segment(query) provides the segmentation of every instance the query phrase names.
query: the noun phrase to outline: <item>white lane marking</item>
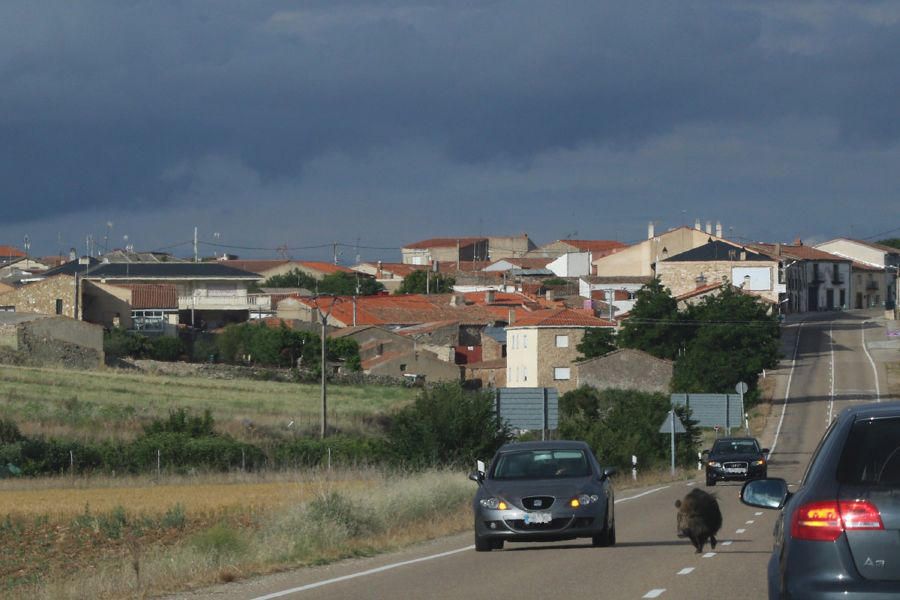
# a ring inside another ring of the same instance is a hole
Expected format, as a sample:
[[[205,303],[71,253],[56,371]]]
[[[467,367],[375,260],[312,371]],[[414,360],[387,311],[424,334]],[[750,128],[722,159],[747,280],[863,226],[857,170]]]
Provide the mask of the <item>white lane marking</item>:
[[[755,523],[754,522],[756,521],[752,520],[748,520],[744,523],[748,525]]]
[[[646,593],[642,598],[656,598],[662,595],[662,594],[667,590],[663,588],[664,589],[654,589]]]
[[[742,534],[746,532],[746,529],[742,528],[738,529],[736,529],[736,534]]]
[[[432,555],[390,564],[375,568],[343,576],[321,581],[290,589],[285,590],[254,598],[251,600],[268,600],[328,585],[393,569],[404,566],[440,558],[467,551],[474,549],[474,544],[466,547]]]
[[[861,326],[862,336],[862,346],[866,356],[871,364],[875,381],[876,402],[880,402],[880,389],[877,369],[875,363],[870,354],[867,348],[865,340],[865,325],[870,321],[864,321]]]
[[[677,575],[685,575],[689,574],[694,571],[694,567],[686,567],[688,568],[684,568],[678,572],[677,571]]]
[[[783,423],[789,398],[792,379],[795,367],[800,340],[801,330],[803,322],[798,324],[796,336],[795,345],[791,362],[791,368],[786,388],[782,411],[775,434],[773,442],[770,448],[768,456],[771,457],[774,453]]]
[[[615,500],[614,504],[617,504],[639,498],[664,489],[671,487],[667,485],[668,486],[663,486],[649,490],[645,492],[629,497]]]
[[[754,515],[757,516],[762,516],[763,514],[763,512],[759,511],[761,512],[755,512]]]
[[[689,487],[690,487],[696,484],[696,482],[692,481],[685,484]]]
[[[835,391],[835,381],[836,377],[835,366],[834,353],[833,320],[830,325],[829,335],[830,337],[830,349],[831,371],[830,377],[831,381],[830,396],[828,415],[826,424],[830,424],[832,419]]]
[[[716,556],[717,553],[715,552],[708,552],[703,555],[703,558],[711,558],[715,556]]]
[[[724,546],[728,546],[732,545],[733,542],[730,539],[729,541],[725,541],[720,543],[720,545]]]

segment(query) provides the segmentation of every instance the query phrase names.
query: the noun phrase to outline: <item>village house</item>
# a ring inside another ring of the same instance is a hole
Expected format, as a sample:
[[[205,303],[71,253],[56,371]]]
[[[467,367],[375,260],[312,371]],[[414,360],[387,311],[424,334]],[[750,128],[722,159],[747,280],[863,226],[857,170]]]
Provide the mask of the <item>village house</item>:
[[[575,363],[576,378],[576,386],[590,386],[600,390],[607,389],[625,389],[652,393],[654,392],[668,394],[674,366],[672,361],[658,358],[644,351],[633,349],[619,349],[602,356]]]

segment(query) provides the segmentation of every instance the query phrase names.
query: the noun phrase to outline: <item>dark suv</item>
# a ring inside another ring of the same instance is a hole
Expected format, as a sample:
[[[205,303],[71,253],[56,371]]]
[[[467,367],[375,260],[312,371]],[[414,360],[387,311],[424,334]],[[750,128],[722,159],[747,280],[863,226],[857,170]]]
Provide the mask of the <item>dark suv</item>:
[[[740,480],[763,478],[767,477],[767,460],[768,448],[760,448],[756,439],[749,437],[731,437],[716,440],[706,459],[706,486],[714,486],[717,481]]]
[[[792,495],[783,479],[764,479],[745,483],[741,493],[741,500],[750,506],[783,510],[776,523],[774,548],[768,566],[769,598],[830,598],[855,599],[896,598],[900,589],[900,451],[900,401],[856,406],[843,410],[827,430],[814,453],[798,489]]]

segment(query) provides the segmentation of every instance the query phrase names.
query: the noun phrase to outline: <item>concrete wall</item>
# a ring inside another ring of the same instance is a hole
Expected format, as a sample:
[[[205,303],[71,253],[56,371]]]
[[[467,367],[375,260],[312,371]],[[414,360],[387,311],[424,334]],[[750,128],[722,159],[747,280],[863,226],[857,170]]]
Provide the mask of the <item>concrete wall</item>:
[[[648,392],[657,392],[668,393],[673,373],[674,362],[657,358],[645,352],[631,349],[622,349],[604,356],[577,363],[577,386],[587,385],[600,389],[630,389]]]
[[[699,230],[685,227],[681,227],[661,234],[628,247],[620,249],[613,254],[594,260],[594,274],[602,276],[649,276],[654,274],[652,264],[661,260],[664,253],[669,256],[674,256],[685,251],[698,247],[706,243],[710,237],[719,239]]]
[[[503,351],[504,345],[487,335],[482,335],[482,361],[488,361],[505,358]]]
[[[495,260],[503,258],[516,257],[522,257],[529,251],[536,247],[526,234],[521,236],[489,237],[489,260]]]
[[[55,315],[57,300],[62,300],[62,316],[76,318],[75,309],[75,278],[67,275],[58,275],[51,278],[27,284],[3,295],[1,305],[14,307],[16,313],[26,313],[50,315]]]
[[[547,268],[553,272],[557,277],[578,277],[590,275],[592,269],[590,252],[569,252],[559,257],[548,264]]]
[[[91,323],[99,324],[107,328],[114,327],[117,315],[119,326],[126,329],[132,329],[131,309],[131,290],[115,286],[86,281],[84,284],[82,296],[84,305],[83,310],[83,319]]]

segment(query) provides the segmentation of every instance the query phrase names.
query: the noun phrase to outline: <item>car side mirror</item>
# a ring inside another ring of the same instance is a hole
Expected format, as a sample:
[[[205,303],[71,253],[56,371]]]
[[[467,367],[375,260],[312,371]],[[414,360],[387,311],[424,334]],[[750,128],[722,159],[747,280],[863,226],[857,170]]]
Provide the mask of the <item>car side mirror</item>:
[[[710,453],[710,449],[705,449],[700,453],[703,455],[709,455]]]
[[[761,449],[761,454],[769,455],[770,449],[768,448],[765,448]]]
[[[785,480],[778,478],[766,478],[749,481],[743,485],[740,495],[740,499],[744,504],[755,507],[769,509],[779,509],[783,508],[791,496]]]
[[[484,474],[478,471],[473,471],[468,474],[468,479],[469,479],[481,485],[483,484]]]
[[[619,471],[614,467],[607,467],[602,469],[602,473],[600,478],[601,480],[609,478],[616,474]]]

